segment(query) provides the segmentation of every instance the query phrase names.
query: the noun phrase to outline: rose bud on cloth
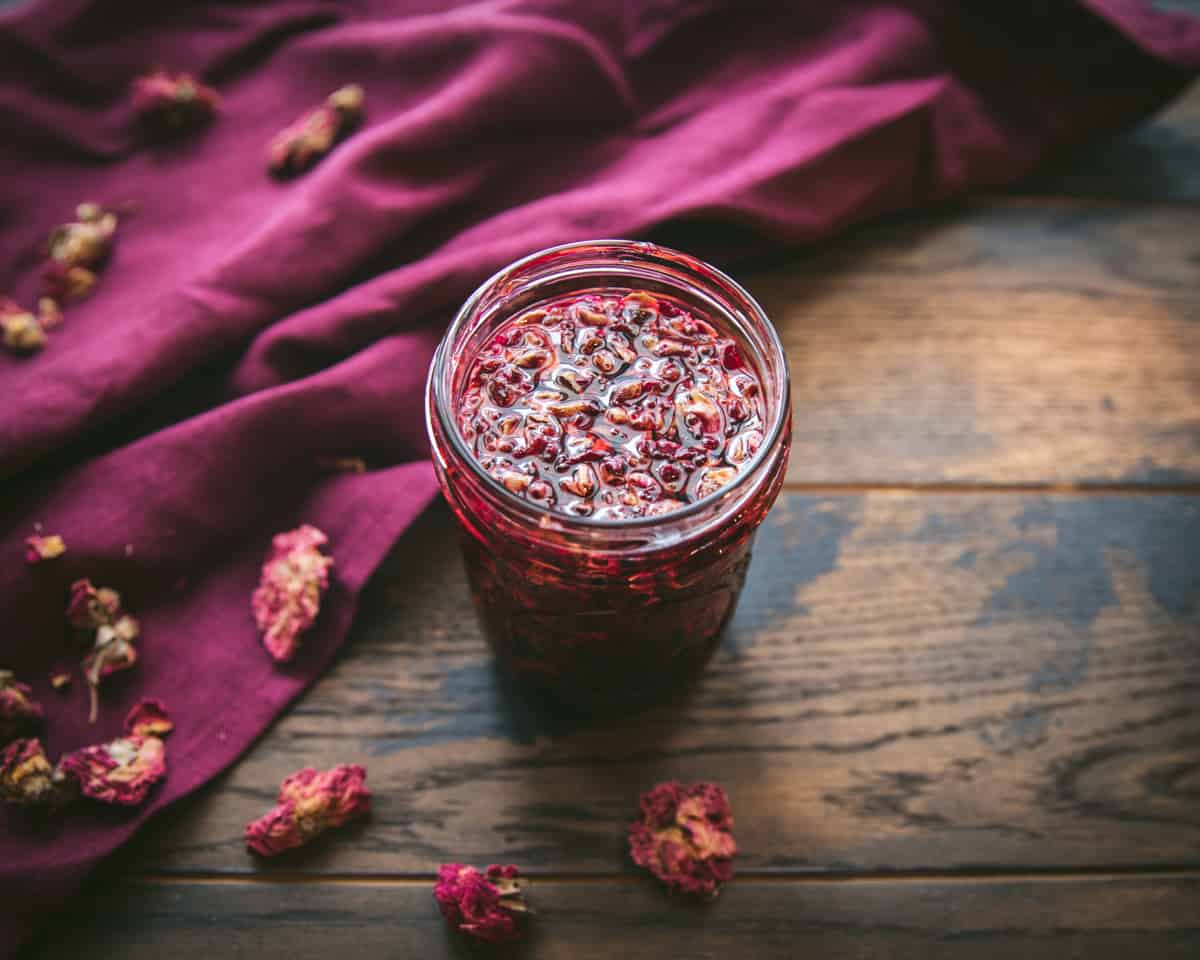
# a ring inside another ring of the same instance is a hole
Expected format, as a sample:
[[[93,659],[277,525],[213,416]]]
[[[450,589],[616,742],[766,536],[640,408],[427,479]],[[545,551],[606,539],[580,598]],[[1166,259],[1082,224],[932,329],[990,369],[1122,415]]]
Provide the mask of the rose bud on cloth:
[[[362,119],[364,96],[363,89],[354,83],[339,89],[330,95],[323,104],[309,111],[273,139],[268,150],[268,168],[273,177],[284,178],[300,174],[312,167],[357,126]]]
[[[58,226],[50,235],[48,242],[49,259],[44,269],[43,280],[46,296],[59,303],[80,299],[87,295],[95,284],[98,271],[110,254],[118,223],[116,214],[90,202],[78,204],[75,220]]]
[[[160,136],[169,136],[189,133],[205,125],[214,117],[222,100],[216,90],[198,81],[188,73],[172,74],[162,68],[138,77],[132,83],[133,105],[138,119],[150,133]]]
[[[262,568],[260,583],[252,597],[252,611],[266,650],[277,662],[291,660],[298,647],[298,636],[312,625],[319,613],[322,594],[328,586],[328,570],[334,563],[333,558],[321,553],[319,548],[327,542],[327,536],[315,527],[305,524],[295,530],[276,535],[273,539],[271,553]]]
[[[64,757],[60,763],[63,773],[77,781],[84,796],[109,804],[132,806],[143,802],[154,784],[161,780],[166,774],[165,745],[158,737],[130,735],[102,744],[86,747]]]
[[[0,670],[0,747],[42,721],[44,714],[43,708],[33,697],[32,689],[27,685],[16,680],[14,674],[7,670]]]
[[[732,861],[737,849],[732,833],[733,819],[727,797],[721,787],[708,783],[698,783],[688,786],[675,782],[659,783],[640,798],[641,816],[629,827],[630,854],[635,863],[649,870],[670,889],[711,898],[719,893],[721,885],[732,878]]]
[[[523,882],[515,865],[491,865],[483,872],[462,863],[451,863],[440,866],[434,894],[440,910],[447,923],[464,933],[489,943],[504,944],[518,940],[524,932],[524,918],[530,913],[522,897]]]
[[[95,722],[98,713],[99,689],[102,680],[111,674],[132,668],[137,663],[138,653],[132,642],[140,636],[140,625],[136,618],[122,612],[120,594],[109,588],[96,588],[85,578],[73,582],[66,614],[68,619],[77,628],[95,631],[92,651],[83,660],[84,673],[89,686],[90,698],[89,722]]]
[[[25,739],[12,742],[0,754],[0,799],[7,803],[22,807],[43,809],[60,807],[70,800],[71,792],[61,771],[52,767],[45,755],[40,741],[36,739]]]
[[[42,326],[33,314],[8,298],[0,297],[0,336],[6,349],[15,354],[29,354],[40,350],[46,342],[46,335]]]
[[[366,769],[358,765],[340,765],[321,773],[311,768],[305,768],[287,777],[280,786],[276,806],[262,817],[248,824],[244,830],[247,847],[262,856],[273,856],[286,850],[302,846],[325,832],[366,814],[370,808],[370,793],[365,783]]]

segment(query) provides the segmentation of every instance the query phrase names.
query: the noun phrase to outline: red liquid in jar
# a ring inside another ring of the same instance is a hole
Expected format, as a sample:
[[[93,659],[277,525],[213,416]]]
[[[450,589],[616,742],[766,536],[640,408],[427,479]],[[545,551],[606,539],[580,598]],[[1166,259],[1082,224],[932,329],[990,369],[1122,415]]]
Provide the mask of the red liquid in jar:
[[[790,434],[787,422],[764,471],[754,458],[768,431],[763,384],[743,345],[717,323],[668,296],[610,287],[545,302],[502,322],[473,356],[466,357],[453,406],[453,422],[478,464],[512,496],[553,515],[610,520],[654,518],[669,526],[683,506],[718,496],[743,470],[760,470],[738,512],[716,526],[677,528],[647,549],[592,551],[549,526],[515,524],[490,496],[452,477],[443,487],[464,528],[464,556],[475,603],[490,644],[511,672],[568,702],[594,709],[654,699],[703,668],[736,606],[749,563],[753,534],[781,488]]]
[[[642,291],[606,291],[555,300],[520,314],[497,329],[469,366],[456,414],[459,431],[483,469],[513,494],[548,510],[573,516],[615,520],[662,515],[714,494],[729,483],[759,450],[765,431],[761,383],[736,340],[674,300]]]

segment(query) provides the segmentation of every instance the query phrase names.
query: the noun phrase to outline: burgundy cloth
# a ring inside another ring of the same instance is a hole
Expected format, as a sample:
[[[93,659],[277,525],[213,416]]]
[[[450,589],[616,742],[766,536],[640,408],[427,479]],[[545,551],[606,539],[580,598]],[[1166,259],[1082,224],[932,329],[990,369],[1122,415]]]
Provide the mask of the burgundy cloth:
[[[50,756],[118,734],[125,711],[142,694],[165,699],[178,725],[168,744],[169,776],[143,808],[126,812],[81,805],[58,828],[35,830],[13,813],[0,814],[0,951],[6,950],[149,817],[229,766],[332,659],[347,633],[361,585],[435,492],[421,414],[425,365],[453,310],[472,287],[505,262],[545,245],[601,236],[665,237],[726,262],[751,251],[814,240],[853,220],[1019,179],[1050,153],[1145,114],[1179,91],[1200,64],[1200,31],[1192,20],[1127,3],[751,2],[744,0],[276,0],[272,2],[41,0],[0,15],[0,290],[33,304],[44,236],[83,199],[125,209],[115,253],[91,299],[72,307],[42,353],[23,360],[0,354],[0,604],[6,615],[0,661],[33,685],[48,711],[45,739]],[[310,521],[327,532],[338,564],[322,616],[294,664],[276,666],[259,647],[248,604],[271,533]],[[77,663],[63,617],[68,583],[80,575],[119,589],[144,624],[141,664],[105,687],[99,723],[89,728],[83,683],[64,696],[47,687],[52,665]],[[196,137],[164,147],[146,146],[132,126],[128,81],[156,64],[195,72],[225,95],[220,119]],[[309,175],[282,185],[264,175],[265,146],[275,132],[348,80],[366,87],[367,124]],[[26,567],[21,543],[38,522],[67,539],[66,557]],[[370,472],[341,475],[318,467],[321,457],[364,457]]]

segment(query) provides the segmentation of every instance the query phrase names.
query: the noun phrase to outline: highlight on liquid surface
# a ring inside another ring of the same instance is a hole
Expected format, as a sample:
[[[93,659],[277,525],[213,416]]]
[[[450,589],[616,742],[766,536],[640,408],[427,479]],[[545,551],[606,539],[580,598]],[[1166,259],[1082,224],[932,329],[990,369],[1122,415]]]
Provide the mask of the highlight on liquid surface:
[[[765,429],[762,390],[758,374],[745,359],[737,340],[710,321],[670,298],[642,291],[604,290],[555,300],[528,310],[504,323],[469,362],[455,413],[459,430],[480,466],[514,495],[546,509],[571,516],[622,519],[665,514],[720,491],[750,460],[763,441]]]

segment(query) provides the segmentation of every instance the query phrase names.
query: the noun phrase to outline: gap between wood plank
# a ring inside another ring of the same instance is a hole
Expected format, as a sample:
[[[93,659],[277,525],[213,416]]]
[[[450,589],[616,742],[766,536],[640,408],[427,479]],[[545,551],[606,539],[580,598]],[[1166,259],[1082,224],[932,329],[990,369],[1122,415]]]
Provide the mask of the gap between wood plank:
[[[985,883],[1007,881],[1046,882],[1085,879],[1099,880],[1125,878],[1147,879],[1189,877],[1200,878],[1200,865],[1188,863],[1147,866],[1123,865],[1065,868],[1012,868],[911,871],[818,871],[802,873],[783,873],[776,871],[748,871],[736,873],[735,882],[782,885],[809,884],[963,883]],[[230,874],[197,871],[177,874],[152,873],[134,874],[130,881],[161,885],[241,885],[270,884],[409,887],[432,885],[436,875],[362,874],[316,874],[276,872],[257,874]],[[645,883],[646,877],[624,874],[580,874],[527,874],[531,883],[584,886]]]
[[[820,495],[848,495],[876,493],[1007,495],[1022,495],[1033,494],[1057,496],[1200,495],[1200,483],[1164,484],[1116,483],[1107,485],[1091,484],[1015,483],[921,482],[907,483],[859,482],[838,482],[826,483],[792,481],[784,483],[783,490],[793,493]]]

